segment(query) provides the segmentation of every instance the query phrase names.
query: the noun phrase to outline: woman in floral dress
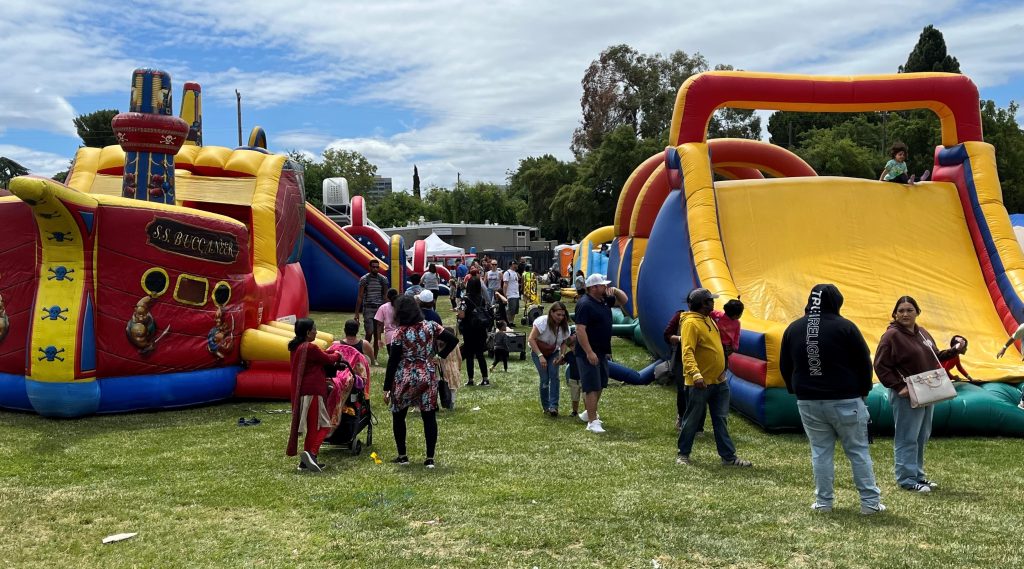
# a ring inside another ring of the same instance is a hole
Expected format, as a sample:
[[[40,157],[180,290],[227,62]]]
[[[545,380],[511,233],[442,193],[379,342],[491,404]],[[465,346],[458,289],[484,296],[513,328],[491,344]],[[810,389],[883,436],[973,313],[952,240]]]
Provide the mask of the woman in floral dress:
[[[422,417],[426,442],[426,458],[424,465],[428,468],[435,468],[434,454],[437,438],[436,412],[438,407],[437,391],[439,378],[433,357],[435,341],[440,341],[444,347],[436,354],[443,359],[458,345],[455,336],[436,323],[425,320],[418,304],[413,297],[402,295],[395,300],[394,307],[398,328],[395,339],[390,348],[388,365],[384,384],[385,398],[389,403],[393,418],[393,429],[398,455],[392,462],[401,465],[409,465],[409,459],[406,450],[406,416],[410,406],[418,408]]]

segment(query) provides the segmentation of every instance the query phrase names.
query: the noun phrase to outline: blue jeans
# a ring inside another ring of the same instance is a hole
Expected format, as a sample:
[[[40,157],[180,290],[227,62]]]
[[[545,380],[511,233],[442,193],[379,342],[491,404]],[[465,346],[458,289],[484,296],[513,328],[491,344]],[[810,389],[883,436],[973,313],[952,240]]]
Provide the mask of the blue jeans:
[[[690,454],[697,431],[703,427],[707,410],[710,409],[713,430],[718,453],[723,461],[732,461],[736,459],[735,446],[728,433],[727,426],[727,419],[729,410],[730,394],[728,383],[724,382],[716,384],[708,385],[702,389],[686,386],[687,400],[687,405],[682,427],[678,441],[679,454],[686,456]]]
[[[859,492],[861,505],[875,507],[880,502],[880,491],[876,484],[872,460],[870,456],[867,435],[869,411],[861,398],[837,400],[798,400],[798,407],[804,429],[810,442],[812,465],[815,482],[816,503],[831,506],[833,502],[834,462],[835,444],[838,439],[852,467],[854,483]]]
[[[550,356],[546,357],[547,367],[541,367],[539,356],[535,353],[532,354],[533,361],[538,372],[540,380],[539,389],[541,406],[544,411],[558,408],[560,397],[559,366],[553,363],[558,357],[557,351]]]
[[[908,488],[926,478],[923,468],[925,447],[931,433],[934,406],[912,408],[909,397],[899,397],[894,389],[889,389],[888,397],[895,421],[894,448],[894,469],[897,482],[901,487]]]
[[[488,304],[493,304],[494,302],[494,294],[497,290],[495,289],[486,288],[484,289]]]

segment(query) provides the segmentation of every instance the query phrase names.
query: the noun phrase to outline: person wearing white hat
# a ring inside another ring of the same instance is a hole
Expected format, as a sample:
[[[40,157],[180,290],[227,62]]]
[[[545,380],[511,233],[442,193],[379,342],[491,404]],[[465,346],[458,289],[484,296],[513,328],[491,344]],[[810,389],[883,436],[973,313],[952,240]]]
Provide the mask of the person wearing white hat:
[[[611,355],[612,319],[611,307],[624,305],[627,301],[626,292],[614,287],[609,287],[610,281],[602,274],[592,274],[585,280],[586,294],[577,301],[575,316],[576,328],[578,341],[574,352],[576,357],[584,398],[585,409],[578,417],[587,423],[586,430],[593,433],[601,433],[605,431],[598,414],[598,404],[603,390],[608,385],[608,359]]]
[[[441,318],[434,308],[435,297],[433,291],[425,289],[416,295],[417,300],[424,315],[424,319],[439,324],[443,324]]]

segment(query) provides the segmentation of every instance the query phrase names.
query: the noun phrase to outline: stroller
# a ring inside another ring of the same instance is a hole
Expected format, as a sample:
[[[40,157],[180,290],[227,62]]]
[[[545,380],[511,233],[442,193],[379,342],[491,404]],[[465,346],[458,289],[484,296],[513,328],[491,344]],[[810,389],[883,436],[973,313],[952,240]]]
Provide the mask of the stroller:
[[[366,428],[365,446],[372,446],[373,418],[369,397],[370,391],[370,367],[367,357],[354,348],[336,341],[328,350],[338,352],[343,356],[337,365],[325,367],[329,381],[333,384],[333,389],[327,400],[333,431],[325,438],[324,443],[350,450],[352,455],[359,455],[364,445],[357,436]]]

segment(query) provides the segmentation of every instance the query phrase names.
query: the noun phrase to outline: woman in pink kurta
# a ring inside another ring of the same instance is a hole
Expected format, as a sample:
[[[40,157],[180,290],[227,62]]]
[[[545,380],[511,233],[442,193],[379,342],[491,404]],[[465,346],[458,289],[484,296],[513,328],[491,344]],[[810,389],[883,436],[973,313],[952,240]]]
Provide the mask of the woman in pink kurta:
[[[322,472],[323,465],[316,460],[321,444],[330,431],[331,423],[326,400],[328,396],[327,379],[324,367],[338,362],[341,356],[337,353],[326,353],[314,343],[317,331],[313,319],[303,318],[295,322],[295,337],[289,343],[291,370],[291,396],[292,418],[286,455],[294,457],[297,453],[297,441],[300,434],[305,434],[303,451],[301,452],[299,469],[304,469],[314,472]]]

